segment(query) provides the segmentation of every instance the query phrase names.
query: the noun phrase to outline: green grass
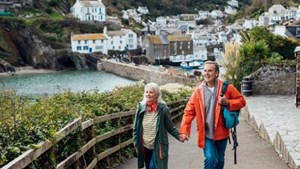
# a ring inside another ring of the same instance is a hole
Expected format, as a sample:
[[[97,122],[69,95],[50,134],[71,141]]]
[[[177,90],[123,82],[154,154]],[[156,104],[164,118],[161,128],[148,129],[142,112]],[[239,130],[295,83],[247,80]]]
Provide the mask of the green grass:
[[[59,20],[63,20],[65,17],[60,13],[54,13],[54,12],[50,14],[49,15],[52,20],[54,20],[58,21]]]

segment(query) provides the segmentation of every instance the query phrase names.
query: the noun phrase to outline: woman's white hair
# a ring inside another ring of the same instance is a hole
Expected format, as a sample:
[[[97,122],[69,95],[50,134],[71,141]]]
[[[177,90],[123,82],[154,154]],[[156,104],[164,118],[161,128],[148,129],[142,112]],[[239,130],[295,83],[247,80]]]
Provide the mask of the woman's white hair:
[[[146,103],[146,90],[149,88],[154,89],[154,90],[158,95],[158,103],[166,103],[162,100],[162,96],[160,88],[158,84],[152,82],[147,84],[146,84],[144,88],[144,91],[142,103]]]

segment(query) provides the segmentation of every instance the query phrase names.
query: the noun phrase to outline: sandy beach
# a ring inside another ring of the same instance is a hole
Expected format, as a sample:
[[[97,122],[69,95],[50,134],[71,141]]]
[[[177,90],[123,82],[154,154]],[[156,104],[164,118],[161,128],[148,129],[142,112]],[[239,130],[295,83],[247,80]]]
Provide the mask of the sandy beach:
[[[16,75],[31,74],[49,73],[53,73],[57,72],[56,70],[42,69],[34,69],[34,68],[30,66],[25,66],[27,67],[16,67],[16,72],[10,73],[12,72],[0,72],[0,76],[7,76]]]

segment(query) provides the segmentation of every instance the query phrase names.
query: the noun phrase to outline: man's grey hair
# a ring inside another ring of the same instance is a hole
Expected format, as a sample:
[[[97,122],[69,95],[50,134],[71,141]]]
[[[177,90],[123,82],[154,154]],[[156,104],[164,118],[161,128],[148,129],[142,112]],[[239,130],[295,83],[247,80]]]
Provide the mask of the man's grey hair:
[[[219,70],[219,64],[215,61],[213,61],[209,60],[205,62],[204,65],[208,64],[212,64],[215,65],[215,69],[217,72],[221,72]]]

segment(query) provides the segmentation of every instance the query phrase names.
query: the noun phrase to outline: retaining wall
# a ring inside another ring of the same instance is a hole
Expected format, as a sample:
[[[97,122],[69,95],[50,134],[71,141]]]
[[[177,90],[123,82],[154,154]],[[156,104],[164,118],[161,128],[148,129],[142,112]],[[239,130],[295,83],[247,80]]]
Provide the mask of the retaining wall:
[[[253,94],[256,95],[286,95],[293,94],[295,93],[296,83],[296,68],[292,66],[264,66],[259,69],[250,75],[251,80],[252,78],[253,84]]]
[[[158,68],[159,67],[141,65],[137,66],[133,64],[123,63],[108,60],[98,64],[97,68],[99,69],[97,70],[103,70],[107,72],[131,79],[139,81],[139,80],[143,80],[147,83],[150,82],[154,82],[160,85],[162,85],[168,83],[175,83],[188,84],[194,78],[189,78],[185,76],[183,72],[175,71],[177,70],[169,69],[169,70],[162,67]]]

